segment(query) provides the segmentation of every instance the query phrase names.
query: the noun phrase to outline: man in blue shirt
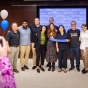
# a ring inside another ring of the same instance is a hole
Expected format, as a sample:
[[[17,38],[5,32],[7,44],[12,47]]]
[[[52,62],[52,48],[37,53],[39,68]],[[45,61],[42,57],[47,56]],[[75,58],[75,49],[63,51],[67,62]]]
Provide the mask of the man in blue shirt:
[[[22,23],[22,28],[21,26],[18,30],[20,34],[20,58],[21,70],[24,71],[25,69],[29,69],[28,66],[28,61],[31,47],[31,31],[29,27],[28,26],[28,22],[25,20],[23,20]]]

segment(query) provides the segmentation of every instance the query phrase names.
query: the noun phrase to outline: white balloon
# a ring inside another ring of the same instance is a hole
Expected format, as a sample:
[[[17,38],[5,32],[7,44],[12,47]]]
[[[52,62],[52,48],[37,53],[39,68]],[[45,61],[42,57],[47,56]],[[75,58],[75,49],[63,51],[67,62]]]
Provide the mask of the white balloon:
[[[1,14],[2,19],[6,19],[8,16],[8,11],[6,10],[1,10],[0,16]]]

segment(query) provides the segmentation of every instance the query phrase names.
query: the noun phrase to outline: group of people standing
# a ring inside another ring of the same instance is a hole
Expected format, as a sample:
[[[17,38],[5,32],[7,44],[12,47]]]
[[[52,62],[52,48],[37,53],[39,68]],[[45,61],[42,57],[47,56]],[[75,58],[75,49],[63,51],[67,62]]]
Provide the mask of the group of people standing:
[[[47,63],[48,61],[47,68],[48,66],[48,71],[55,71],[55,63],[57,60],[58,58],[58,72],[64,71],[65,74],[67,71],[67,63],[68,51],[70,51],[70,56],[71,68],[68,70],[70,71],[75,69],[74,60],[74,54],[76,57],[76,68],[79,73],[80,69],[80,52],[81,50],[82,57],[84,64],[84,68],[82,71],[83,74],[88,72],[88,37],[88,32],[86,24],[82,24],[81,26],[82,28],[82,32],[80,32],[80,30],[76,28],[76,22],[74,21],[71,22],[71,29],[69,29],[66,33],[66,31],[63,25],[59,25],[59,27],[53,24],[54,20],[51,16],[49,19],[49,24],[48,26],[42,25],[44,26],[41,26],[38,18],[35,18],[34,23],[34,25],[30,25],[29,27],[27,20],[23,20],[22,22],[22,26],[18,27],[16,22],[13,22],[12,25],[12,30],[7,33],[6,38],[7,44],[9,48],[8,53],[9,59],[13,68],[13,71],[17,73],[19,73],[19,71],[17,69],[17,60],[20,50],[20,58],[21,70],[24,71],[26,70],[24,69],[29,69],[28,64],[28,60],[31,48],[32,48],[33,56],[33,65],[32,69],[37,69],[37,72],[40,73],[40,69],[43,71],[45,71],[44,66],[44,58],[46,58]],[[64,41],[64,42],[62,41],[63,39]]]

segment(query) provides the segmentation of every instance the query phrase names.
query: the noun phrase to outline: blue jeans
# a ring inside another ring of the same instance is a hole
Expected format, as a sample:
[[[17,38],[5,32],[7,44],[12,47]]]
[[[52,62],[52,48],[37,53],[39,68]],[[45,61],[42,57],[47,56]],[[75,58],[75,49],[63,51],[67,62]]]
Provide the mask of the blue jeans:
[[[77,48],[70,48],[70,61],[72,69],[74,66],[75,68],[74,63],[74,54],[76,57],[76,67],[80,67],[80,47],[75,47]]]

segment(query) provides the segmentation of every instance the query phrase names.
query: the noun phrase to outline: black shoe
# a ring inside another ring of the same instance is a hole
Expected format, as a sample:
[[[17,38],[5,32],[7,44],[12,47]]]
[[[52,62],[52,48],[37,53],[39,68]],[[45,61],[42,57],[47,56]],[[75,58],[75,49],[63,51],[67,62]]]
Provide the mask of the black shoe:
[[[68,70],[70,71],[75,69],[75,67],[72,67]]]
[[[52,72],[55,71],[55,63],[52,63]]]
[[[48,67],[49,67],[49,63],[45,66]]]
[[[88,71],[85,70],[85,67],[82,71],[82,74],[86,74]]]
[[[82,71],[83,73],[85,71],[85,67]]]
[[[52,72],[55,71],[55,67],[52,67]]]
[[[40,73],[40,69],[37,69],[37,72]]]
[[[48,65],[49,68],[48,69],[49,72],[51,69],[51,63],[48,63],[49,67]]]
[[[42,67],[41,70],[44,71],[46,70]]]
[[[23,67],[20,68],[22,69],[20,70],[25,71],[25,68]]]
[[[80,72],[80,68],[78,67],[76,68],[78,72]]]
[[[26,69],[29,69],[28,66],[24,65],[25,70]]]
[[[36,69],[36,66],[33,66],[32,69]]]
[[[51,69],[51,67],[49,67],[48,70],[49,72]]]

